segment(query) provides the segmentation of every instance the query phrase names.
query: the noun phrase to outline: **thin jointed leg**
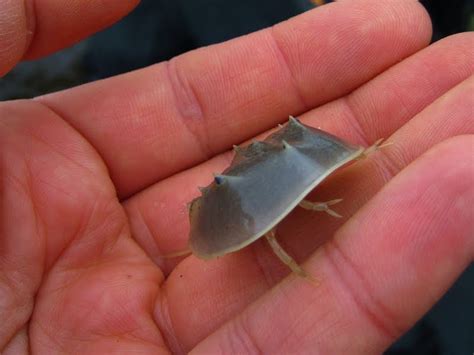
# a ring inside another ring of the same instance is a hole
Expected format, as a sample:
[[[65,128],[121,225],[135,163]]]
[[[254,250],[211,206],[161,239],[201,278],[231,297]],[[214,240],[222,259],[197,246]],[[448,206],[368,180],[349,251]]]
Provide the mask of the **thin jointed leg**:
[[[390,145],[394,143],[390,142],[384,142],[384,139],[382,138],[378,140],[373,144],[361,152],[359,156],[355,158],[355,159],[359,160],[364,159],[370,154],[380,149]]]
[[[290,268],[293,272],[297,274],[297,275],[315,282],[316,280],[309,274],[289,255],[286,252],[281,246],[276,239],[275,230],[272,230],[265,235],[265,236],[272,249],[279,259]]]
[[[299,206],[305,209],[316,211],[323,211],[334,217],[341,218],[342,218],[342,216],[333,210],[328,207],[335,204],[336,204],[342,201],[342,199],[335,199],[330,201],[324,202],[311,202],[306,200],[300,201]]]
[[[175,258],[183,256],[190,254],[192,254],[192,251],[188,248],[181,250],[171,253],[166,254],[161,256],[163,258]]]

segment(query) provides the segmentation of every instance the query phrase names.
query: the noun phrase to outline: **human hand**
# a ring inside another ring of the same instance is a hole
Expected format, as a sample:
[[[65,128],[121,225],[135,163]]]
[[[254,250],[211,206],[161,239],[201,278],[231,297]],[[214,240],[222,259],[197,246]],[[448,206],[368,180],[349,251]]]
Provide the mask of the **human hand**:
[[[430,19],[416,1],[339,1],[297,17],[275,27],[236,40],[187,53],[165,63],[35,99],[0,103],[1,198],[0,261],[0,348],[4,354],[34,353],[193,352],[200,353],[380,353],[427,311],[473,260],[473,133],[472,105],[473,79],[472,34],[456,35],[429,46]],[[229,164],[231,146],[271,128],[291,114],[355,143],[367,145],[384,136],[394,144],[339,172],[313,193],[313,200],[345,199],[337,207],[344,220],[297,209],[278,229],[280,243],[322,282],[317,287],[289,273],[263,241],[214,261],[203,261],[191,256],[175,261],[160,257],[185,247],[188,228],[186,205],[211,178]],[[0,72],[4,73],[22,57],[37,57],[61,47],[106,25],[132,7],[136,1],[109,2],[102,7],[96,2],[57,2],[37,2],[28,19],[37,18],[27,51],[28,33],[20,2],[8,2],[0,16],[10,16],[11,21],[0,21]]]

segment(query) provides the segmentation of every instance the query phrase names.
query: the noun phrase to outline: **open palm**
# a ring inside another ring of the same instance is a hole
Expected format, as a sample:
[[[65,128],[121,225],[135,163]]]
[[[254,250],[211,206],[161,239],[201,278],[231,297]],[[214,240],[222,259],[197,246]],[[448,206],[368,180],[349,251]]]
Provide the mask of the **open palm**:
[[[431,35],[428,16],[416,1],[359,1],[342,1],[313,10],[270,29],[218,45],[200,49],[148,68],[32,100],[5,102],[0,105],[0,349],[5,354],[34,353],[184,353],[192,350],[198,353],[379,353],[418,320],[441,296],[473,259],[473,135],[473,78],[472,33],[453,36],[427,47]],[[262,240],[245,249],[210,262],[191,256],[171,261],[160,256],[185,248],[189,228],[186,205],[231,159],[230,148],[285,121],[289,114],[298,115],[303,122],[324,129],[357,144],[367,145],[384,136],[394,144],[334,175],[311,195],[312,200],[345,199],[336,209],[346,217],[341,220],[297,209],[278,227],[279,242],[322,282],[318,287],[289,273]],[[0,17],[0,72],[5,73],[20,59],[41,56],[66,45],[114,21],[133,6],[136,1],[71,3],[54,0],[23,10],[23,2],[8,2]]]

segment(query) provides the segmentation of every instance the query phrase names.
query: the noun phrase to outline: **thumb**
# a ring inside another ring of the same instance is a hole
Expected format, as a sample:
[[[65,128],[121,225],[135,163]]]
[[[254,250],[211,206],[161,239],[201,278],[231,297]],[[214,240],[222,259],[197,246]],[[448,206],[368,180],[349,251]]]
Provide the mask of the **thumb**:
[[[105,1],[93,0],[88,1],[76,0],[65,1],[61,0],[39,1],[29,0],[20,1],[16,0],[0,0],[0,77],[4,75],[23,58],[31,59],[46,55],[76,42],[87,36],[100,30],[115,22],[134,8],[140,0]]]

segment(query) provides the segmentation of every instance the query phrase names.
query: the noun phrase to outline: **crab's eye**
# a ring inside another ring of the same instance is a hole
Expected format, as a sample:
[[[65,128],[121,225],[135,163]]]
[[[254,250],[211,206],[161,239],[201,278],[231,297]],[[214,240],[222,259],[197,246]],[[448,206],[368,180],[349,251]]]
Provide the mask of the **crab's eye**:
[[[221,185],[224,181],[224,178],[222,176],[218,175],[219,176],[215,176],[214,180],[217,185]]]

